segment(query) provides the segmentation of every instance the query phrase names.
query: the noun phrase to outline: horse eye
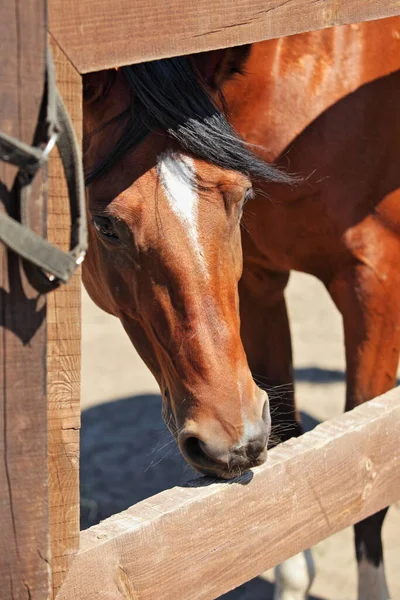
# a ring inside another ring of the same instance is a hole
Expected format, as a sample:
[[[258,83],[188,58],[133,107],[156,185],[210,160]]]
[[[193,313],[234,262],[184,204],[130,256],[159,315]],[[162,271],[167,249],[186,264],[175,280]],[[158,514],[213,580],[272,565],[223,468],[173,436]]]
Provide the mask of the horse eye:
[[[92,219],[93,224],[97,232],[103,237],[111,241],[117,241],[118,237],[111,219],[107,217],[94,216]]]
[[[249,200],[253,199],[255,195],[252,187],[249,187],[246,191],[245,195],[244,196],[243,205],[247,203]]]

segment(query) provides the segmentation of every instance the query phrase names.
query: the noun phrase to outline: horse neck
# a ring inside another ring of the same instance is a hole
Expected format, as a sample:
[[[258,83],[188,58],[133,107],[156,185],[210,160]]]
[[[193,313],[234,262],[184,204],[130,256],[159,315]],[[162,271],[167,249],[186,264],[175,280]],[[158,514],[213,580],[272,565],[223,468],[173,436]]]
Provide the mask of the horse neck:
[[[245,67],[246,75],[228,83],[224,91],[233,125],[247,141],[265,146],[268,139],[268,153],[265,157],[270,160],[275,160],[296,136],[329,107],[364,84],[400,69],[400,16],[389,19],[327,29],[254,44],[250,57]]]

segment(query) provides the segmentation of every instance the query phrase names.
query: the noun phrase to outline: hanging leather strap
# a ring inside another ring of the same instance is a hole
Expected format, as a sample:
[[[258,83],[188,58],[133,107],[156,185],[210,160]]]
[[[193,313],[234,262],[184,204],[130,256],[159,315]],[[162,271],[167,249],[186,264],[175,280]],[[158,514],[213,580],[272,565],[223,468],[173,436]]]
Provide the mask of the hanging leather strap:
[[[16,220],[6,213],[0,213],[0,240],[24,259],[24,269],[31,284],[39,293],[46,293],[67,282],[84,258],[87,247],[87,228],[84,189],[84,182],[80,152],[73,127],[66,109],[55,85],[54,66],[48,49],[45,97],[44,109],[45,117],[41,115],[45,141],[44,148],[29,145],[0,131],[0,159],[19,167],[12,194],[15,201],[19,202],[20,221]],[[31,230],[29,222],[30,198],[31,184],[36,173],[48,160],[51,151],[56,143],[59,150],[68,187],[71,221],[70,252],[64,252]]]

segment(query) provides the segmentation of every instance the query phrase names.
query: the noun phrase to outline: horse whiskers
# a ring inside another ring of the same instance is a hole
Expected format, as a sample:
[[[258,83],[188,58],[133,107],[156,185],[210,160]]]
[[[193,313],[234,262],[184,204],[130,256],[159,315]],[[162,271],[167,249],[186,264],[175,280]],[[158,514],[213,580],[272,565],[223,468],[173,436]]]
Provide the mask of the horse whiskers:
[[[150,452],[148,455],[150,456],[156,452],[158,453],[159,452],[171,444],[175,442],[176,439],[179,435],[183,429],[183,427],[177,428],[174,430],[171,426],[172,415],[171,413],[168,420],[169,421],[165,423],[170,431],[171,435],[170,439],[161,445],[160,440]]]
[[[159,452],[171,444],[175,441],[174,437],[169,433],[164,430],[163,429],[163,433],[165,433],[169,440],[164,443],[160,440],[157,442],[153,449],[149,452],[148,456],[150,456],[155,453],[157,452],[158,453]]]
[[[246,232],[247,233],[248,233],[250,237],[254,237],[252,235],[245,225],[243,221],[240,221],[240,227],[244,229]]]
[[[268,449],[270,449],[275,446],[281,443],[281,439],[279,436],[271,434],[268,441]]]
[[[270,412],[271,416],[273,416],[277,413],[279,413],[280,406],[278,405],[273,405],[271,406],[270,407]]]
[[[289,423],[277,422],[279,423],[272,424],[272,429],[273,433],[279,433],[292,430],[295,426],[295,423]]]
[[[270,387],[269,390],[270,391],[272,392],[276,390],[280,390],[285,389],[292,390],[293,388],[294,387],[292,382],[288,382],[288,383],[276,385]]]
[[[171,439],[167,442],[157,449],[157,452],[159,452],[168,446],[172,443],[176,441],[174,439],[172,436]]]
[[[294,431],[294,426],[290,427],[282,428],[279,432],[275,431],[272,431],[269,438],[268,443],[268,449],[270,449],[278,445],[284,441],[283,438],[283,434],[292,431]],[[289,439],[286,435],[285,440]]]
[[[166,425],[169,430],[169,428],[171,423],[172,417],[173,416],[171,411],[168,418],[168,421],[166,421]]]
[[[268,396],[271,403],[279,402],[282,403],[288,404],[288,400],[289,402],[293,397],[293,395],[291,391],[284,391],[278,392],[280,391],[273,392],[271,393],[269,389],[261,388],[264,389],[268,394]]]
[[[293,386],[289,385],[285,388],[283,385],[280,389],[279,387],[273,388],[265,384],[264,382],[260,381],[255,377],[253,377],[254,382],[262,389],[267,393],[270,400],[279,399],[283,401],[284,400],[292,397],[294,390]]]
[[[275,408],[276,406],[276,411],[281,413],[279,414],[289,415],[296,414],[296,407],[292,404],[288,404],[287,402],[287,398],[285,397],[279,396],[281,397],[272,398],[273,402],[272,407]]]
[[[286,440],[294,436],[288,436],[283,434],[293,433],[294,434],[296,430],[296,428],[294,424],[290,426],[288,426],[276,427],[273,431],[271,435],[272,435],[272,439],[277,439],[279,444],[281,441],[282,443],[282,439],[283,435]]]
[[[156,452],[157,452],[166,446],[160,446],[160,442],[157,442],[155,446],[152,448],[148,454],[148,456],[150,456]],[[169,444],[169,440],[166,444],[167,445]]]
[[[155,461],[155,459],[152,460],[148,466],[144,469],[144,473],[145,473],[152,467],[154,467],[162,462],[165,458],[173,455],[175,453],[173,452],[171,453],[166,453],[160,457],[158,461]]]
[[[273,392],[274,390],[287,389],[293,389],[294,385],[293,382],[289,382],[281,384],[277,384],[275,385],[268,383],[269,379],[256,374],[252,374],[254,380],[257,381],[257,380],[261,383],[267,387],[268,391],[269,391]]]
[[[253,379],[258,379],[261,381],[263,381],[270,386],[270,390],[275,389],[287,387],[293,387],[293,381],[289,381],[285,383],[278,384],[274,384],[270,383],[271,379],[268,377],[261,374],[256,373],[252,372],[252,375]]]

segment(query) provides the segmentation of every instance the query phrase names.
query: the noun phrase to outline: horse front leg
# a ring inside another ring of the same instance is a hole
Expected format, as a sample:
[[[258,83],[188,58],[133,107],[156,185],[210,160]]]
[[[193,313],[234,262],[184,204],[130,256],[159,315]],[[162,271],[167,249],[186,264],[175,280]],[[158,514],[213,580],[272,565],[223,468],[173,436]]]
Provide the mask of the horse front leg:
[[[388,258],[378,269],[359,263],[349,266],[337,275],[328,288],[343,317],[345,340],[347,373],[346,410],[350,410],[364,402],[382,394],[395,386],[400,346],[400,281],[397,264],[399,254],[392,261]],[[390,599],[385,574],[381,535],[381,531],[387,508],[355,525],[355,545],[358,568],[358,600],[386,600]],[[382,242],[381,254],[384,254],[385,248]]]
[[[251,270],[245,268],[240,287],[241,333],[251,371],[257,384],[269,393],[272,423],[271,446],[303,433],[295,406],[291,342],[290,331],[284,292],[289,277],[289,273],[274,273],[264,270]],[[275,568],[275,581],[274,600],[306,600],[314,577],[315,571],[311,551],[307,550],[287,560]]]

